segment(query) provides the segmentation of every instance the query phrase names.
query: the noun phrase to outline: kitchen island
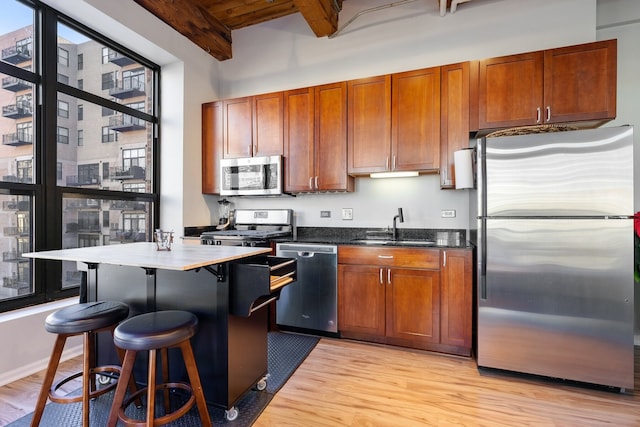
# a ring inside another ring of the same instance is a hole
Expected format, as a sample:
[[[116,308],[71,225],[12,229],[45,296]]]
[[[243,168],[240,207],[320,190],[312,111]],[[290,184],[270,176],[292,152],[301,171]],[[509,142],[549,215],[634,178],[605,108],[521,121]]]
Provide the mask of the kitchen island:
[[[255,266],[257,270],[267,270],[266,278],[278,274],[271,271],[269,248],[173,244],[171,251],[157,251],[155,243],[135,243],[24,253],[25,257],[44,260],[75,261],[83,272],[87,301],[108,300],[122,301],[130,305],[130,316],[156,310],[189,310],[199,318],[199,332],[191,339],[207,402],[230,409],[245,392],[263,379],[267,372],[267,339],[268,317],[266,311],[259,306],[235,315],[230,307],[248,293],[269,293],[269,283],[235,283],[232,277],[238,266]],[[109,334],[100,334],[97,343],[98,364],[117,363],[118,359]],[[182,362],[172,355],[171,380],[187,379]],[[135,373],[137,379],[146,378],[143,354],[139,354]],[[295,264],[288,271],[295,279]],[[266,295],[265,301],[273,300],[273,295]]]

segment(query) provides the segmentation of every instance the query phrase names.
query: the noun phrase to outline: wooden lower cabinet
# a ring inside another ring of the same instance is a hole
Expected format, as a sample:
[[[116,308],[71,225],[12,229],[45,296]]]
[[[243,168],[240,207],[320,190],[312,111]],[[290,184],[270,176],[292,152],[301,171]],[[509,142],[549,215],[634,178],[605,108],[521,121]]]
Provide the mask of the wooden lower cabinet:
[[[467,356],[471,355],[472,321],[472,250],[450,250],[340,246],[338,258],[338,323],[341,337],[449,353]]]

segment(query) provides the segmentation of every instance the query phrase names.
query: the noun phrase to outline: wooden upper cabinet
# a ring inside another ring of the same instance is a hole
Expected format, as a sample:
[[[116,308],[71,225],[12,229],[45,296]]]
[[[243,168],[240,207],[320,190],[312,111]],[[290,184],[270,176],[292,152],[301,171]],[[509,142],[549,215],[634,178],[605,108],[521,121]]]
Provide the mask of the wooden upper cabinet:
[[[346,83],[343,82],[284,92],[285,113],[284,117],[285,165],[285,192],[346,191],[354,191],[354,178],[347,175],[347,121]]]
[[[367,174],[373,172],[382,172],[390,170],[391,122],[391,79],[390,75],[348,81],[347,97],[348,115],[348,153],[349,165],[348,170],[349,174]]]
[[[434,171],[439,168],[440,158],[440,67],[426,69],[356,80],[348,82],[348,122],[349,174],[362,175],[374,172],[401,171]]]
[[[617,64],[617,44],[616,40],[605,41],[554,49],[545,52],[544,63],[544,73],[545,77],[544,88],[545,109],[550,123],[555,123],[606,119],[610,120],[616,118]]]
[[[252,156],[266,156],[283,155],[283,92],[273,93],[253,96],[253,137]]]
[[[313,179],[315,175],[314,154],[314,92],[313,87],[295,90],[285,91],[284,96],[284,188],[286,192],[304,192],[313,190]]]
[[[470,62],[457,63],[441,67],[441,100],[440,133],[440,182],[441,188],[455,188],[454,151],[469,147],[470,117]]]
[[[347,86],[346,82],[318,86],[314,87],[315,119],[315,176],[314,181],[315,189],[319,191],[354,191],[354,178],[348,175],[347,168]]]
[[[231,158],[250,157],[252,154],[252,133],[253,126],[252,97],[246,97],[233,99],[223,101],[224,139],[224,143],[223,154],[224,158]]]
[[[585,122],[590,125],[599,125],[616,117],[617,44],[616,39],[567,47],[483,60],[479,62],[478,89],[478,129],[503,128],[526,125]]]
[[[224,158],[234,158],[260,156],[283,155],[283,96],[282,92],[273,93],[233,99],[223,101],[224,127]]]
[[[219,194],[220,190],[219,169],[219,163],[222,156],[223,144],[223,102],[214,102],[202,104],[202,193],[207,194]]]
[[[543,52],[533,52],[524,54],[481,60],[479,64],[479,84],[478,93],[479,129],[499,128],[537,124],[542,117],[543,93]]]
[[[440,127],[440,67],[432,68],[394,74],[392,76],[392,105],[390,170],[397,171],[414,171],[435,170],[439,169]]]

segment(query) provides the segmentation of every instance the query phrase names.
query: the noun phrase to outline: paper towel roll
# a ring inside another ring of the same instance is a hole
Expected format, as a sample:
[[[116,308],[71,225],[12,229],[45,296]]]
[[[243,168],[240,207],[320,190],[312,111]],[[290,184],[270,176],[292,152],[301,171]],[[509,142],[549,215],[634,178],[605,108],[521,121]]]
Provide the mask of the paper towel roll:
[[[474,188],[473,158],[474,149],[462,149],[454,152],[455,189]]]

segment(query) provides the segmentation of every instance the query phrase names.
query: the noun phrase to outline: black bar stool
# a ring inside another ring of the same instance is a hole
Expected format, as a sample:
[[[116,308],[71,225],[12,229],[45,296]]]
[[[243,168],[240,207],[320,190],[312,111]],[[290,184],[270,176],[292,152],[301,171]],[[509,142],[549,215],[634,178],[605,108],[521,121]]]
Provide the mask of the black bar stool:
[[[115,382],[98,389],[95,382],[97,374],[102,374],[106,377],[119,377],[121,370],[120,366],[111,365],[95,367],[94,342],[94,336],[96,332],[110,330],[112,334],[118,323],[127,318],[129,311],[128,305],[120,302],[110,301],[97,301],[99,302],[83,303],[63,308],[52,313],[46,318],[45,328],[48,332],[58,334],[56,339],[31,423],[32,427],[39,426],[47,399],[57,403],[73,403],[82,401],[82,414],[83,426],[89,426],[89,400],[97,397],[111,390],[116,386]],[[83,370],[65,378],[53,384],[54,379],[67,338],[83,334]],[[57,392],[62,385],[82,375],[82,394],[78,396],[63,396]],[[136,390],[133,379],[129,382],[133,391]],[[121,361],[123,360],[123,351],[118,349]]]
[[[195,315],[187,311],[167,310],[138,315],[123,322],[114,330],[114,342],[116,346],[126,351],[122,369],[121,379],[116,390],[107,425],[111,427],[115,426],[119,419],[127,426],[153,426],[166,424],[183,416],[196,404],[198,409],[202,426],[212,426],[190,340],[197,330],[198,321]],[[132,394],[125,401],[126,381],[132,373],[137,351],[149,351],[147,387]],[[185,364],[190,384],[182,382],[169,382],[168,369],[168,350],[171,346],[180,348]],[[134,419],[125,415],[125,409],[143,393],[147,393],[146,421]],[[169,389],[180,389],[189,393],[189,398],[181,407],[170,413],[169,398]],[[155,417],[155,401],[157,389],[164,391],[164,415]],[[156,372],[157,350],[161,351],[162,373],[162,384],[156,384]]]

